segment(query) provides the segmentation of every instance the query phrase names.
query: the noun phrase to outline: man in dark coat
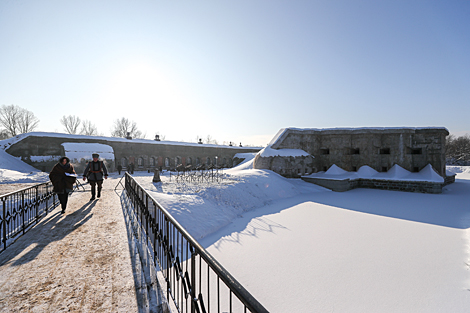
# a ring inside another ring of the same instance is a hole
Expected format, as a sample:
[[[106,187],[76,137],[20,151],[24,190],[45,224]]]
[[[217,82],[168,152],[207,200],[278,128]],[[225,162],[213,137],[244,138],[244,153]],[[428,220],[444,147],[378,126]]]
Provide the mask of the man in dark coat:
[[[101,197],[101,193],[103,181],[103,177],[107,180],[108,174],[107,169],[103,161],[99,161],[99,154],[92,154],[93,161],[89,162],[86,167],[83,176],[84,182],[87,178],[91,186],[91,192],[92,196],[90,200],[91,201],[95,200],[95,195],[99,198]],[[98,191],[97,196],[95,188],[96,185],[98,185]]]
[[[119,176],[121,174],[122,168],[121,164],[118,164],[117,168]]]
[[[61,213],[64,214],[66,209],[69,193],[73,192],[73,186],[76,180],[76,174],[73,167],[70,163],[70,159],[66,157],[62,157],[59,161],[53,168],[50,173],[49,176],[54,188],[53,190],[57,195],[59,199],[62,209]]]

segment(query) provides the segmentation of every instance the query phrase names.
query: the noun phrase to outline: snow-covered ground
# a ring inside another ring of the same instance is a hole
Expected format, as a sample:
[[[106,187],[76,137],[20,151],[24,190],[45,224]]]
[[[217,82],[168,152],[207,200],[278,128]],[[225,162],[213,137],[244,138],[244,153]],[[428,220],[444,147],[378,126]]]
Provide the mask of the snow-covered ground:
[[[152,183],[152,175],[145,173],[136,173],[137,180],[198,240],[271,312],[468,312],[470,307],[470,167],[449,166],[446,171],[457,174],[457,182],[445,187],[442,194],[426,194],[366,189],[357,189],[341,193],[333,192],[297,179],[286,179],[270,171],[252,169],[252,160],[247,160],[234,169],[224,170],[224,180],[219,183],[207,182],[203,184],[178,183],[166,173],[162,177],[162,183]],[[10,164],[8,170],[27,174],[17,161],[18,170]],[[8,182],[18,182],[13,173]]]
[[[44,182],[48,180],[48,174],[40,171],[5,152],[3,149],[0,149],[0,184],[13,183],[36,183]]]

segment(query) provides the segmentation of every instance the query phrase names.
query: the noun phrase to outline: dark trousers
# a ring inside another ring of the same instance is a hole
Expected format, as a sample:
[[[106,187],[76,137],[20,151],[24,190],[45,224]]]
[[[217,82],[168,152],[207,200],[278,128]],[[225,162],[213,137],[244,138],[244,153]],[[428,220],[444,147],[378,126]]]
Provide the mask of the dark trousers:
[[[97,181],[89,180],[89,181],[91,188],[92,198],[95,198],[96,193],[95,186],[97,185],[98,192],[97,196],[99,197],[101,196],[101,192],[102,188],[103,180]]]
[[[66,191],[65,193],[57,194],[58,197],[61,205],[62,210],[65,210],[67,205],[68,199],[68,195],[69,195]]]

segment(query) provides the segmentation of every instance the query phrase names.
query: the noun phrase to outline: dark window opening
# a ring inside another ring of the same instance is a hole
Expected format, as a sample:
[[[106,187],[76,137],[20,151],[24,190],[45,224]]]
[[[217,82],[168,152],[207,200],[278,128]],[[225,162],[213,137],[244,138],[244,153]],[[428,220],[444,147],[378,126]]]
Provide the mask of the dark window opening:
[[[419,172],[419,167],[414,167],[413,170],[413,172]]]
[[[355,172],[357,171],[357,167],[356,166],[352,166],[352,171]]]
[[[320,151],[322,155],[326,155],[330,154],[330,150],[326,148],[322,148],[324,149],[320,149]]]
[[[382,167],[382,172],[387,172],[388,171],[388,167]]]
[[[422,148],[409,148],[409,154],[416,155],[418,155],[422,154]]]
[[[324,173],[325,172],[327,171],[327,167],[325,165],[323,168]]]
[[[390,153],[390,148],[383,148],[381,149],[380,150],[380,154],[385,155],[389,155]]]
[[[353,155],[359,155],[360,153],[360,152],[359,148],[353,148],[350,150],[350,154]]]

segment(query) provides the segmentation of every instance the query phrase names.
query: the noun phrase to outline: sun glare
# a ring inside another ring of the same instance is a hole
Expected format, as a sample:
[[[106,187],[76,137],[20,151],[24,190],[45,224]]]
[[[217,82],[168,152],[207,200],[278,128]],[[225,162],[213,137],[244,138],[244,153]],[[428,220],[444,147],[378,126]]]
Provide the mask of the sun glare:
[[[135,108],[138,106],[140,110],[148,109],[154,106],[165,107],[185,104],[185,100],[177,86],[164,72],[153,66],[146,64],[134,64],[123,68],[110,78],[107,86],[103,91],[103,99],[104,104],[122,108]]]

